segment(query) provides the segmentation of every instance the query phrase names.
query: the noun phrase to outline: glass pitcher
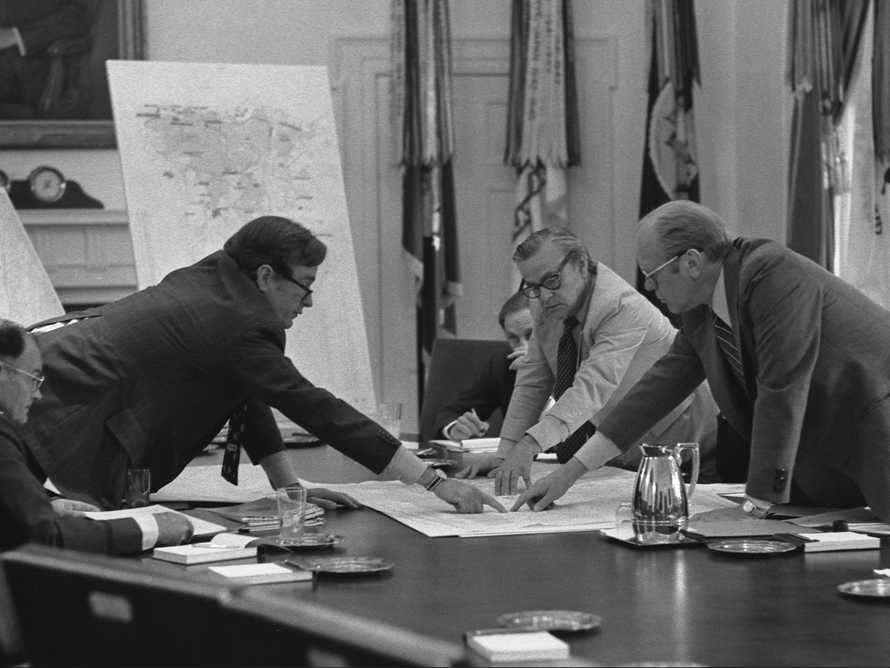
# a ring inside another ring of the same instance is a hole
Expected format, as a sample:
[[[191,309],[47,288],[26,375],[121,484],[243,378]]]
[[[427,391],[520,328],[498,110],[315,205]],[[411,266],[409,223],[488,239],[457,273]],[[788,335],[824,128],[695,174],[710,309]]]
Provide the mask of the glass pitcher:
[[[640,446],[643,455],[639,465],[632,498],[633,524],[637,541],[646,544],[680,542],[688,517],[688,501],[694,491],[699,471],[699,451],[697,443],[678,443],[672,446],[659,444],[655,445],[644,444]],[[688,492],[682,476],[681,467],[682,455],[688,451],[692,457],[691,477]]]

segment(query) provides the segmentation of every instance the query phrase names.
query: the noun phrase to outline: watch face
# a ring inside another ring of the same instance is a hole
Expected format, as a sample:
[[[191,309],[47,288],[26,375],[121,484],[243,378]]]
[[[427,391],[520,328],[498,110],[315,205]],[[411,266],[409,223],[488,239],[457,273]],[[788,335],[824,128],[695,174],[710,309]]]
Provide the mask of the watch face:
[[[30,174],[28,178],[31,192],[39,201],[48,203],[54,202],[61,198],[65,191],[66,182],[61,172],[53,167],[43,166],[34,169]]]

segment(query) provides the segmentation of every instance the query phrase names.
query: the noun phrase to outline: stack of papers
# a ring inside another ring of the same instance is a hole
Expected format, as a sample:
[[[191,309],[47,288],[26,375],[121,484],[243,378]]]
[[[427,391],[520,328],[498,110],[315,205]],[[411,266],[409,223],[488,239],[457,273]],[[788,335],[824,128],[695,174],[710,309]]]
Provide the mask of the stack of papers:
[[[214,512],[228,519],[240,522],[249,528],[260,529],[264,528],[275,529],[280,525],[280,518],[278,514],[277,503],[274,497],[265,497],[246,503],[232,506],[210,509]],[[324,524],[324,509],[315,504],[307,503],[304,509],[303,518],[305,527],[320,526]]]
[[[159,513],[175,513],[183,516],[192,524],[194,537],[205,537],[226,531],[225,526],[207,521],[184,513],[179,512],[158,504],[136,508],[107,511],[85,512],[85,516],[95,520],[103,521],[140,516]]]
[[[451,451],[467,453],[468,452],[495,452],[499,446],[500,439],[496,437],[494,438],[483,438],[465,439],[461,441],[445,440],[446,439],[431,440],[430,445],[438,446]]]

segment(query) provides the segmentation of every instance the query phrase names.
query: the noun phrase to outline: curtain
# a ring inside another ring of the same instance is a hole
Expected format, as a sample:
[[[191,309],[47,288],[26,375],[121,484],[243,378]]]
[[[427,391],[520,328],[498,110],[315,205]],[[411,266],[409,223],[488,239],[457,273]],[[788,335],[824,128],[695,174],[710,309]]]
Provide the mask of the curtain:
[[[847,156],[841,150],[837,127],[842,115],[869,4],[868,0],[789,0],[786,80],[794,95],[789,176],[789,206],[787,222],[787,246],[832,270],[834,260],[834,196],[848,187]]]
[[[696,26],[693,0],[646,0],[646,31],[649,65],[647,92],[648,97],[639,212],[641,218],[662,204],[674,199],[687,199],[699,202],[699,176],[695,138],[693,106],[693,86],[700,81]],[[637,288],[677,324],[676,316],[669,313],[655,296],[644,289],[643,275],[637,271]]]
[[[402,244],[417,286],[416,324],[417,333],[418,397],[422,403],[426,366],[435,338],[444,333],[455,334],[454,299],[461,294],[457,248],[457,227],[453,170],[453,134],[451,80],[451,45],[448,4],[446,0],[392,0],[392,91],[393,113],[402,173]]]
[[[517,171],[516,198],[512,235],[514,248],[533,231],[549,225],[568,225],[568,200],[566,168],[580,164],[580,147],[577,87],[575,69],[573,30],[570,0],[513,0],[511,23],[511,60],[506,144],[504,162]],[[520,278],[514,274],[514,281],[517,286]]]

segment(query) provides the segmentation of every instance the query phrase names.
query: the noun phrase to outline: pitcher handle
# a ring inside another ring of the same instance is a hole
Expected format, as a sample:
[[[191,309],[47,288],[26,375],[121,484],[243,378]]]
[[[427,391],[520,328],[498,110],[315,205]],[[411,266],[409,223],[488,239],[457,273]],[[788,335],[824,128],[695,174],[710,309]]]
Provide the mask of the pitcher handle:
[[[700,451],[698,442],[683,442],[677,443],[676,452],[678,468],[682,462],[682,450],[688,450],[692,452],[692,459],[693,465],[687,492],[687,500],[690,500],[695,490],[699,474],[700,464]]]

